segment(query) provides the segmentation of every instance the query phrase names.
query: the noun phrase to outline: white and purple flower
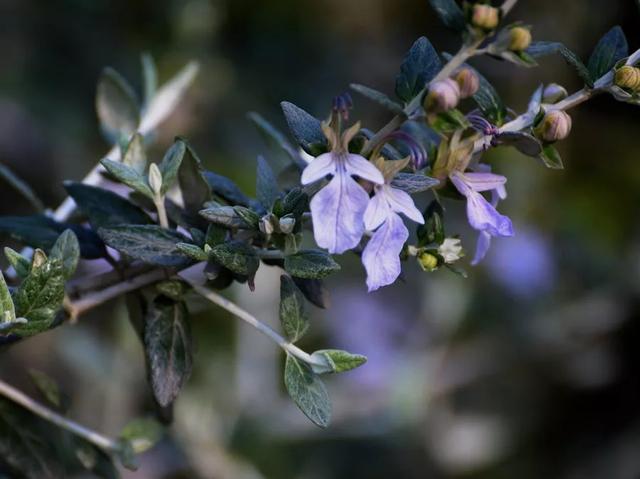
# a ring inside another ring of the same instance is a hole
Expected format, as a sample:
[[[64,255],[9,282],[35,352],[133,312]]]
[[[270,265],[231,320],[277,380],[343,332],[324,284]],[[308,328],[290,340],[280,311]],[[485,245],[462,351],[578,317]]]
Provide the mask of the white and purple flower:
[[[364,224],[363,217],[369,203],[369,194],[352,176],[356,176],[376,184],[384,184],[384,179],[379,170],[365,158],[359,155],[348,153],[348,143],[360,128],[357,124],[342,135],[339,143],[333,130],[324,129],[332,146],[331,151],[323,154],[312,160],[302,173],[301,184],[306,185],[322,179],[329,175],[333,175],[328,184],[315,194],[310,203],[314,234],[317,245],[326,249],[331,253],[340,254],[358,245],[364,232]]]
[[[479,232],[475,255],[471,265],[477,265],[485,256],[490,246],[491,238],[496,236],[509,237],[514,234],[511,220],[497,211],[496,207],[499,200],[506,198],[506,190],[504,186],[507,179],[503,176],[494,174],[487,171],[481,172],[464,172],[454,171],[449,176],[456,189],[467,198],[467,214],[470,225]],[[487,201],[480,192],[491,191],[492,197],[491,202]]]
[[[362,256],[362,261],[367,273],[367,284],[369,292],[375,291],[381,287],[391,284],[397,279],[401,272],[400,260],[399,256],[405,243],[409,237],[409,233],[399,213],[418,223],[423,224],[424,220],[420,211],[416,208],[410,195],[403,191],[392,187],[388,184],[374,186],[375,194],[369,203],[364,215],[364,223],[367,230],[375,231],[364,250]]]

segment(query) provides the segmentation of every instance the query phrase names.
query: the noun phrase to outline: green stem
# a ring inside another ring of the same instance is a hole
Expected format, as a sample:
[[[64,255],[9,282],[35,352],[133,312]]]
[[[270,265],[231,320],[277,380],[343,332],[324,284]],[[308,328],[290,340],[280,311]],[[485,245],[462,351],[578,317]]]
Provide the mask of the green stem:
[[[0,380],[0,394],[42,418],[82,438],[103,450],[107,452],[116,452],[120,448],[118,442],[65,417],[35,401],[31,398],[3,381]]]
[[[160,195],[156,195],[154,198],[154,202],[158,215],[158,220],[161,227],[167,229],[169,225],[168,219],[165,206],[164,197]]]

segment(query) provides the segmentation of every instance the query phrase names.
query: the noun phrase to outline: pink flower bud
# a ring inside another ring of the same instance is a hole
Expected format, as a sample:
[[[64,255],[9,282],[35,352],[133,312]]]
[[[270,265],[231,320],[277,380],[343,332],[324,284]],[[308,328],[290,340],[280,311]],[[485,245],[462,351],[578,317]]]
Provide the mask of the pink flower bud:
[[[461,99],[467,98],[472,96],[478,91],[479,87],[479,80],[478,76],[472,69],[468,68],[462,68],[455,74],[454,78],[457,83],[459,87]]]
[[[496,8],[489,5],[481,4],[474,4],[472,12],[471,23],[475,26],[487,30],[492,30],[496,28],[499,22],[499,10]]]
[[[546,114],[534,131],[537,137],[546,142],[550,143],[564,139],[570,134],[572,123],[571,117],[566,112],[559,110],[552,110]]]
[[[425,109],[430,112],[441,113],[452,109],[456,107],[460,98],[460,89],[457,82],[451,79],[447,79],[435,82],[430,86],[429,91],[425,99]]]

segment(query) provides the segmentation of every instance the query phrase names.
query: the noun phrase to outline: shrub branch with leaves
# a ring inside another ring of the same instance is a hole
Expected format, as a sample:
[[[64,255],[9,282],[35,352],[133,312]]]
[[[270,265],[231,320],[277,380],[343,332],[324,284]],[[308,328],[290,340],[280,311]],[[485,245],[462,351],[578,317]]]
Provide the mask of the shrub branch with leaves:
[[[101,127],[112,148],[82,182],[65,182],[68,197],[55,212],[41,212],[42,204],[28,186],[3,166],[0,173],[40,211],[36,216],[0,217],[0,230],[29,247],[21,252],[4,248],[10,267],[0,278],[0,341],[5,347],[77,318],[111,299],[126,296],[132,323],[143,345],[154,399],[161,408],[170,407],[187,381],[194,361],[188,309],[189,299],[198,294],[261,332],[285,351],[284,384],[293,401],[312,422],[324,428],[330,423],[331,403],[321,376],[351,370],[367,362],[362,355],[330,348],[308,353],[296,345],[309,329],[309,305],[325,309],[328,296],[322,280],[341,268],[332,255],[351,251],[361,257],[370,292],[396,281],[404,262],[411,259],[426,272],[444,267],[465,276],[457,264],[464,255],[460,238],[445,234],[444,198],[466,201],[468,221],[478,236],[472,265],[482,260],[493,237],[514,235],[512,220],[496,211],[499,201],[506,199],[505,177],[491,172],[482,155],[491,148],[511,147],[555,170],[564,166],[553,144],[569,136],[572,121],[566,111],[603,92],[619,101],[640,104],[640,50],[630,55],[622,29],[615,27],[600,40],[586,64],[560,42],[532,41],[530,26],[505,21],[517,0],[507,0],[498,8],[487,2],[430,1],[445,26],[459,33],[463,42],[456,55],[439,54],[425,37],[418,39],[403,59],[396,81],[396,100],[367,86],[355,84],[350,88],[392,113],[389,122],[375,133],[350,120],[351,95],[337,95],[324,122],[288,101],[281,106],[295,143],[255,112],[248,116],[272,147],[285,153],[292,161],[287,171],[301,180],[283,187],[266,159],[257,157],[256,198],[248,196],[228,178],[206,169],[190,143],[178,137],[159,162],[150,161],[146,154],[153,131],[175,108],[198,72],[197,64],[190,64],[159,89],[152,58],[143,56],[143,102],[120,75],[108,68],[99,80],[96,105]],[[12,467],[29,477],[59,477],[59,471],[89,469],[106,478],[118,474],[112,461],[117,456],[126,467],[135,467],[135,454],[153,445],[163,432],[154,420],[137,419],[124,428],[119,438],[110,439],[67,418],[55,383],[39,374],[33,378],[50,404],[42,405],[0,380],[0,453]],[[518,115],[506,107],[490,83],[465,62],[483,54],[523,67],[535,67],[537,59],[552,54],[560,54],[585,83],[582,89],[570,95],[559,84],[541,85],[531,96],[527,110]],[[254,279],[261,263],[281,269],[279,311],[281,334],[218,292],[237,282],[255,289]],[[79,278],[74,275],[79,261],[106,258],[114,270]],[[63,436],[75,446],[75,457],[57,457],[52,443]],[[412,195],[430,194],[434,198],[422,214],[415,206]],[[130,188],[127,197],[112,192],[115,182]],[[402,217],[418,224],[412,236]],[[309,249],[310,235],[311,230],[317,247]]]

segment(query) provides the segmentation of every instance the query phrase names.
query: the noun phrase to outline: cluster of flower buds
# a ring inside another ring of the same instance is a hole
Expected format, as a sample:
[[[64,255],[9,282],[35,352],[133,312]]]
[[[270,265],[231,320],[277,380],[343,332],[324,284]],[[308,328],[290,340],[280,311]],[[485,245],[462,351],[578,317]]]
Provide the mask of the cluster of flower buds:
[[[485,4],[475,4],[472,8],[470,21],[472,25],[486,31],[491,31],[497,27],[500,19],[500,13],[499,9]]]
[[[509,42],[508,49],[515,52],[521,52],[527,49],[530,45],[532,40],[532,36],[529,28],[522,26],[515,26],[509,30]]]
[[[448,111],[456,107],[460,100],[473,96],[479,90],[479,79],[477,74],[471,68],[460,68],[451,78],[435,82],[430,87],[427,96],[425,97],[424,106],[427,111],[433,113],[440,113]]]
[[[535,135],[541,140],[547,143],[552,143],[567,138],[571,130],[572,124],[571,117],[565,112],[561,110],[551,110],[545,114],[534,129]]]
[[[624,65],[618,69],[615,73],[615,80],[614,78],[615,85],[633,92],[640,92],[640,68],[630,65]]]
[[[260,219],[259,224],[259,228],[262,233],[266,235],[270,235],[275,233],[290,234],[293,232],[296,222],[295,218],[289,215],[278,218],[272,214],[267,214]]]
[[[557,103],[568,96],[568,93],[566,89],[560,85],[555,83],[551,83],[544,88],[542,95],[542,103],[551,104]]]

